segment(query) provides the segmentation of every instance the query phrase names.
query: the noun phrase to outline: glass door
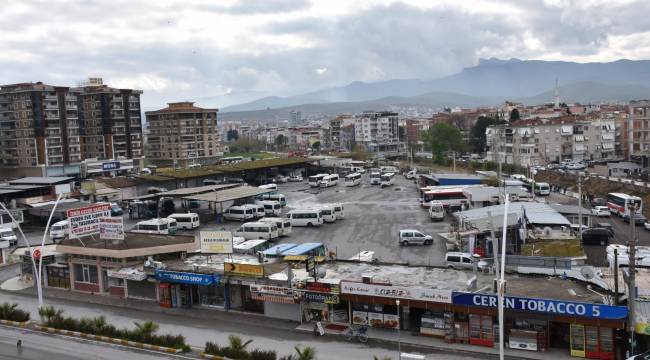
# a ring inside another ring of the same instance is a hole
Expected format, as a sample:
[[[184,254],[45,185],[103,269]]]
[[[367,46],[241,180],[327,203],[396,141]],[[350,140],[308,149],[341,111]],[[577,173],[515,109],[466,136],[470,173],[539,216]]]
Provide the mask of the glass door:
[[[585,330],[583,325],[575,324],[571,324],[570,329],[570,340],[571,350],[570,352],[571,356],[581,357],[585,358]]]

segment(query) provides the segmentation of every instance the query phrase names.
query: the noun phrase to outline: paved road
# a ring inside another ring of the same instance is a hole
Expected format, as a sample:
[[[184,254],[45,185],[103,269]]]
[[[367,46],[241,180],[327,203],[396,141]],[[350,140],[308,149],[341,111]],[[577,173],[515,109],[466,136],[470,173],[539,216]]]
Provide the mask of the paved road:
[[[311,346],[316,349],[319,360],[336,360],[347,359],[370,360],[374,354],[380,358],[384,356],[395,356],[396,352],[395,346],[371,341],[367,345],[342,341],[340,337],[329,335],[322,338],[315,338],[310,334],[278,329],[267,325],[263,317],[258,318],[229,316],[218,320],[187,318],[177,315],[154,312],[146,312],[116,307],[98,305],[66,300],[48,299],[47,304],[63,310],[68,314],[76,317],[104,315],[109,322],[117,326],[132,326],[133,322],[151,320],[159,324],[161,333],[180,333],[186,336],[188,343],[194,347],[202,348],[206,341],[214,341],[226,345],[228,335],[235,334],[247,339],[254,339],[251,348],[274,349],[280,354],[288,354],[294,352],[294,346]],[[15,302],[19,303],[21,308],[30,311],[33,319],[38,319],[37,302],[35,297],[1,292],[2,301]],[[462,360],[474,358],[469,355],[460,355],[428,351],[427,359],[454,360]],[[15,348],[15,338],[0,332],[0,339],[10,338],[9,343],[14,347],[8,347],[0,340],[0,354],[4,354],[2,350]],[[44,357],[32,357],[33,358],[52,360],[65,357]],[[104,359],[104,357],[85,357],[89,359]],[[119,356],[105,358],[119,359]],[[31,343],[34,340],[23,340]],[[99,351],[102,355],[106,352]]]
[[[0,327],[0,359],[40,360],[102,360],[127,359],[138,360],[171,359],[176,357],[137,351],[116,346],[100,344],[94,342],[73,340],[65,337],[42,334],[28,331]],[[23,344],[20,349],[15,345],[18,339],[22,340]]]

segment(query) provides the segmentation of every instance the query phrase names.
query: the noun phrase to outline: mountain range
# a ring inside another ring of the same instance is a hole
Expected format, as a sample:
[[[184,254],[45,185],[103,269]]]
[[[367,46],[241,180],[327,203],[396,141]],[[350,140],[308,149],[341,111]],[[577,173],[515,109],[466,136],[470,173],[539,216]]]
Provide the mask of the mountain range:
[[[436,79],[398,79],[371,83],[353,82],[345,86],[324,89],[290,97],[267,97],[241,104],[223,108],[219,113],[228,118],[246,116],[251,119],[259,117],[271,118],[277,116],[287,118],[289,110],[293,109],[309,113],[321,113],[327,115],[346,112],[357,112],[365,110],[378,110],[394,106],[417,106],[434,107],[452,106],[470,107],[499,104],[506,100],[518,101],[528,104],[538,104],[552,101],[556,78],[558,80],[561,100],[565,102],[597,103],[607,101],[624,101],[650,97],[650,64],[650,60],[621,60],[603,63],[581,63],[558,61],[524,60],[515,59],[503,60],[493,58],[480,60],[478,65],[464,69],[456,74]]]

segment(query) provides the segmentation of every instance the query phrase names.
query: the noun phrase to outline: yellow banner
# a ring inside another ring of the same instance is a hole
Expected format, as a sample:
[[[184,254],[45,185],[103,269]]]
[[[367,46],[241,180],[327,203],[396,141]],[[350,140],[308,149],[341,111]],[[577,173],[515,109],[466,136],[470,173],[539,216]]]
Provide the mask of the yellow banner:
[[[635,332],[639,334],[648,335],[650,335],[650,324],[646,323],[641,323],[637,322],[635,325]]]
[[[250,276],[259,277],[263,277],[264,273],[263,265],[250,264],[232,263],[224,263],[224,273],[228,274]]]

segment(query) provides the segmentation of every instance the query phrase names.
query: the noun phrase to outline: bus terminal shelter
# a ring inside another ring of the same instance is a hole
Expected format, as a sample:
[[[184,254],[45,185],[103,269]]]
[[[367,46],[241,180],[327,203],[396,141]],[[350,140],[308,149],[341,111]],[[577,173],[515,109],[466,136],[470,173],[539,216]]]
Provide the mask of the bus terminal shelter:
[[[246,203],[248,199],[254,199],[256,196],[275,192],[275,190],[265,189],[245,185],[236,187],[199,194],[182,197],[182,201],[191,202],[208,203],[208,208],[213,209],[215,214],[217,214],[217,222],[222,223],[222,216],[224,209],[224,203]]]

